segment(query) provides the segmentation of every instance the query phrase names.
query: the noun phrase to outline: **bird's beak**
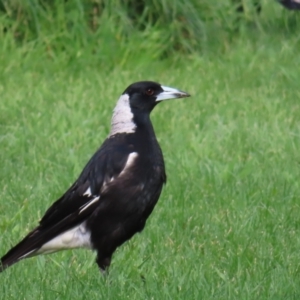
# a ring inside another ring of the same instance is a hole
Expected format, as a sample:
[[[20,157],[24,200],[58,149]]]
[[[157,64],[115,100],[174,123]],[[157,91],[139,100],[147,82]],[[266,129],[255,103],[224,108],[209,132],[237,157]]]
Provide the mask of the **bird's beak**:
[[[189,97],[191,95],[187,93],[174,88],[163,86],[161,86],[163,90],[160,94],[159,93],[156,99],[156,102],[159,102],[165,100],[179,98]]]

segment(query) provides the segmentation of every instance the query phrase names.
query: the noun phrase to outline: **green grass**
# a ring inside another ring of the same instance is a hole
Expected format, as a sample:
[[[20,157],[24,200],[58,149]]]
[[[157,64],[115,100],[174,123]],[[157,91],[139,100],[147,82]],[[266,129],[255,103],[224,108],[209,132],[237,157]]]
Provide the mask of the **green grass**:
[[[61,50],[49,55],[43,41],[39,40],[16,47],[8,37],[2,39],[0,58],[1,69],[0,76],[0,251],[1,255],[33,228],[51,203],[59,197],[76,178],[84,165],[108,134],[112,109],[120,93],[132,82],[147,79],[188,91],[193,98],[162,103],[153,111],[152,120],[165,156],[168,178],[168,182],[158,203],[143,232],[124,245],[115,253],[109,276],[105,279],[101,277],[94,261],[94,253],[82,250],[67,251],[22,261],[0,275],[0,299],[273,299],[300,299],[300,201],[300,141],[299,38],[293,27],[298,21],[295,15],[287,16],[284,11],[282,21],[242,29],[239,34],[215,40],[217,33],[209,37],[202,52],[185,56],[173,55],[161,61],[150,56],[152,49],[147,43],[144,54],[138,48],[143,41],[136,36],[125,58],[121,56],[121,49],[127,49],[124,43],[105,60],[74,46],[74,57]]]

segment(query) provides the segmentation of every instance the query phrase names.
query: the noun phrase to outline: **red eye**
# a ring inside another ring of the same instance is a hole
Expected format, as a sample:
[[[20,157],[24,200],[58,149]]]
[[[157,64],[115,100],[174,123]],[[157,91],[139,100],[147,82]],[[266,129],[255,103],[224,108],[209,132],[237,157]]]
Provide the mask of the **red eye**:
[[[154,94],[154,90],[150,88],[146,90],[146,93],[148,96],[152,96]]]

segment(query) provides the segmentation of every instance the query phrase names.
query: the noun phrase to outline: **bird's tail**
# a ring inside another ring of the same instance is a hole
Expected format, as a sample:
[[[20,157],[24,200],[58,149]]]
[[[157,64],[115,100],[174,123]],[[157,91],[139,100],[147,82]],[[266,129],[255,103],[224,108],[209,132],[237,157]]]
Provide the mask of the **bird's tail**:
[[[8,251],[1,259],[0,268],[0,272],[4,271],[7,268],[16,263],[22,259],[30,257],[35,255],[36,252],[41,246],[39,235],[39,226],[32,231],[19,243]]]
[[[41,224],[32,231],[20,242],[6,253],[1,259],[0,268],[0,272],[4,271],[7,268],[21,260],[25,258],[31,257],[36,255],[43,254],[51,253],[66,248],[61,248],[46,250],[41,251],[42,246],[57,236],[75,227],[83,221],[90,212],[89,209],[94,208],[91,206],[88,207],[90,208],[83,211],[85,212],[81,214],[81,218],[78,218],[78,212],[73,213],[69,215],[65,218],[58,222],[53,225],[46,227]],[[84,210],[80,210],[79,213],[80,213]],[[74,235],[74,232],[70,233]]]

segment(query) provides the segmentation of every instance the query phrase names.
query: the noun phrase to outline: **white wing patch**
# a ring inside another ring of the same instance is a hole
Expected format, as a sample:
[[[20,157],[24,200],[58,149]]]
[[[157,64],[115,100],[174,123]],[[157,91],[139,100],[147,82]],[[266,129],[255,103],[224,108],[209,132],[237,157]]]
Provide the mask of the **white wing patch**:
[[[81,248],[85,248],[92,249],[91,238],[91,234],[89,230],[87,230],[85,222],[83,223],[59,235],[43,245],[40,249],[37,250],[36,254],[46,254],[66,249]]]
[[[83,196],[88,196],[88,197],[92,195],[91,190],[91,189],[89,186],[88,189],[84,192]]]
[[[90,201],[86,204],[82,206],[81,211],[80,209],[79,214],[81,213],[90,206],[94,203],[98,201],[100,198],[100,196],[96,197]]]
[[[121,176],[125,174],[132,165],[137,157],[138,155],[138,153],[137,152],[133,152],[131,153],[130,153],[128,157],[124,168],[121,172],[119,176]]]
[[[129,100],[129,95],[127,94],[123,94],[119,99],[114,109],[112,118],[111,123],[111,130],[109,136],[112,136],[118,133],[131,133],[135,132],[137,126],[136,125],[133,120],[133,114],[131,110]]]

